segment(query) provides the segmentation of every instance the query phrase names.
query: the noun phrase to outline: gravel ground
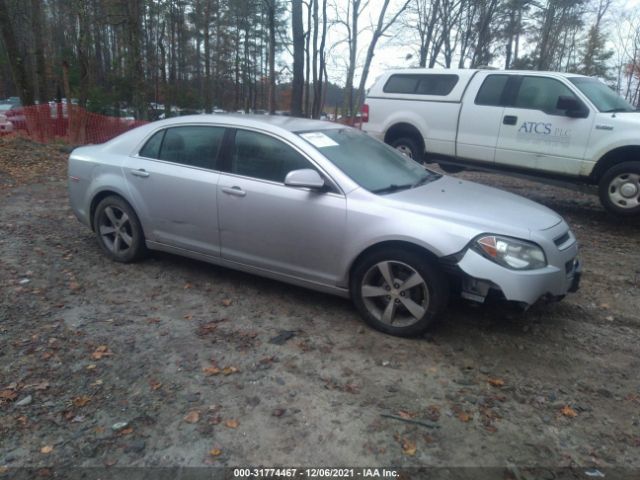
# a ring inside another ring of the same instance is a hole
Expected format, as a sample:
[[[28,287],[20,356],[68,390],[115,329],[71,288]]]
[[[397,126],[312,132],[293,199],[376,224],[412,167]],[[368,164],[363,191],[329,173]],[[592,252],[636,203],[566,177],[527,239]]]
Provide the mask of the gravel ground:
[[[584,276],[581,290],[559,303],[536,306],[524,314],[507,313],[497,307],[477,307],[454,299],[445,317],[426,337],[417,339],[392,338],[365,327],[348,301],[170,255],[156,254],[140,264],[115,264],[102,255],[92,233],[78,223],[67,204],[64,176],[66,154],[60,146],[41,146],[22,140],[0,140],[0,477],[15,467],[232,466],[254,465],[495,467],[512,469],[574,467],[583,469],[621,467],[640,468],[640,223],[611,220],[592,196],[550,186],[488,174],[464,173],[460,177],[504,188],[533,199],[560,212],[572,226],[582,246]],[[521,473],[510,478],[532,478]]]

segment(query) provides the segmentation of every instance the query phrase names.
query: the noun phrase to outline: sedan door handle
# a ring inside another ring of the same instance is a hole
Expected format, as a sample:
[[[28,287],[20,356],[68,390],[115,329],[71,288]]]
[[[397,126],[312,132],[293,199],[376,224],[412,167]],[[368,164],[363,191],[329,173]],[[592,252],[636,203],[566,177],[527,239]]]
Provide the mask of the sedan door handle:
[[[237,186],[233,186],[235,187],[223,187],[222,190],[224,193],[237,196],[242,197],[246,196],[246,192],[239,187]]]
[[[516,125],[517,121],[517,116],[509,115],[508,115],[503,118],[503,124],[508,125]]]
[[[150,173],[143,169],[140,169],[136,170],[131,170],[130,172],[132,175],[145,178],[150,176]]]

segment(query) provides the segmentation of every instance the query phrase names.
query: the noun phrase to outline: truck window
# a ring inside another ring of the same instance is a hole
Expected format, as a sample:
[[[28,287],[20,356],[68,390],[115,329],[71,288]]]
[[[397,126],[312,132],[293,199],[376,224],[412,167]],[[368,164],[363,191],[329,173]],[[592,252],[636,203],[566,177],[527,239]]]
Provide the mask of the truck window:
[[[393,74],[387,81],[383,88],[384,93],[414,94],[425,95],[446,96],[453,90],[459,79],[457,75],[449,74],[426,74],[422,75],[412,74]]]
[[[489,75],[484,81],[478,92],[474,103],[478,105],[495,106],[503,106],[502,97],[504,90],[508,80],[509,76],[505,75]]]
[[[513,106],[515,108],[536,109],[552,115],[565,115],[565,111],[556,109],[557,100],[561,96],[569,96],[577,99],[573,92],[558,80],[546,77],[529,76],[525,76],[522,81]]]

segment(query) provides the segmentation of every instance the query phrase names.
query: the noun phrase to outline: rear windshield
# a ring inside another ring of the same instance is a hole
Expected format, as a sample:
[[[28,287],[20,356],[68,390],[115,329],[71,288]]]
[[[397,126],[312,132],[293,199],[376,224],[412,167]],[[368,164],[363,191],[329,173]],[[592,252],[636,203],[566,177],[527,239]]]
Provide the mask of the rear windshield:
[[[449,74],[393,74],[387,81],[383,88],[384,93],[412,94],[425,95],[446,96],[451,92],[457,83],[459,78],[457,75]]]

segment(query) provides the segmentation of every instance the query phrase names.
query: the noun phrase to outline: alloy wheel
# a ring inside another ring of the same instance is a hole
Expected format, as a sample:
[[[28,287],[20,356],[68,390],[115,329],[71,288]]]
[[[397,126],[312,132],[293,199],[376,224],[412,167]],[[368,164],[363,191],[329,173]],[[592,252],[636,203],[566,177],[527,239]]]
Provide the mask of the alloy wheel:
[[[382,261],[371,266],[362,279],[361,290],[362,300],[367,310],[374,318],[383,323],[395,327],[404,327],[412,325],[421,320],[429,308],[430,296],[427,284],[421,275],[410,265],[397,261]]]
[[[132,246],[134,241],[133,236],[133,228],[129,217],[126,212],[114,205],[110,205],[105,208],[103,213],[100,217],[98,227],[99,233],[106,248],[111,251],[114,255],[121,256],[126,254]]]

